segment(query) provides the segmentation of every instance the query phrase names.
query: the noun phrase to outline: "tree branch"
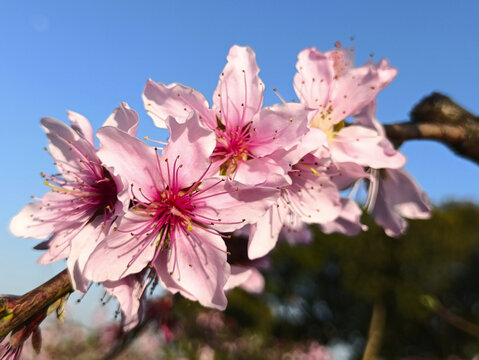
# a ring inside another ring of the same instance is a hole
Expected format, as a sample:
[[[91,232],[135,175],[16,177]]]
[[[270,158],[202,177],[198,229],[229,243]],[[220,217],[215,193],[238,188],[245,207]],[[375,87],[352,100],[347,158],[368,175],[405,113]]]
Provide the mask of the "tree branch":
[[[66,269],[48,281],[31,291],[20,297],[12,296],[0,296],[0,338],[4,337],[10,332],[21,326],[40,313],[48,314],[53,310],[52,305],[56,308],[55,304],[73,291],[67,270]]]
[[[453,101],[448,97],[439,93],[434,93],[422,99],[411,111],[411,121],[393,124],[388,124],[384,126],[388,137],[397,145],[407,140],[420,140],[426,139],[439,141],[448,147],[459,156],[469,159],[479,165],[479,118],[475,116]]]

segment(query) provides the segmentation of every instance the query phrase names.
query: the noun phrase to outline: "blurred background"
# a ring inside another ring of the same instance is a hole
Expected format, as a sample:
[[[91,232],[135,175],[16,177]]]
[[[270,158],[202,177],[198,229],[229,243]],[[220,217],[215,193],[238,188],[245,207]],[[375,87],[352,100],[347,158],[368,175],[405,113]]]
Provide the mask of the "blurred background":
[[[306,47],[314,46],[323,51],[331,49],[337,40],[347,47],[354,46],[357,64],[364,63],[372,53],[376,61],[385,56],[399,71],[399,76],[378,97],[378,119],[385,123],[406,120],[411,109],[420,99],[433,91],[443,92],[475,114],[479,114],[478,66],[479,38],[475,26],[479,3],[473,0],[457,2],[440,0],[390,2],[376,1],[213,1],[203,2],[187,0],[181,2],[108,0],[100,1],[48,1],[1,0],[0,5],[0,81],[1,160],[5,166],[0,188],[3,205],[0,210],[0,293],[21,294],[45,281],[65,267],[63,262],[46,266],[36,264],[39,253],[31,249],[38,241],[11,237],[8,230],[8,222],[34,195],[40,196],[47,191],[39,174],[54,171],[51,158],[42,150],[47,141],[39,124],[40,117],[51,116],[66,121],[66,110],[74,110],[87,116],[96,130],[121,101],[127,101],[140,115],[139,136],[166,140],[167,133],[154,127],[143,108],[141,94],[147,78],[166,83],[179,82],[197,89],[210,100],[230,47],[235,44],[251,46],[255,50],[261,77],[266,85],[265,105],[279,102],[272,90],[275,86],[286,100],[295,99],[292,83],[297,53]],[[295,342],[307,352],[313,341],[336,348],[336,357],[360,356],[374,309],[386,314],[386,327],[381,355],[387,358],[418,356],[442,358],[452,354],[468,358],[479,352],[476,337],[452,325],[450,314],[479,325],[477,265],[479,243],[477,211],[479,167],[456,157],[442,145],[427,141],[413,141],[400,147],[409,159],[406,169],[410,171],[437,207],[433,220],[413,223],[407,235],[399,239],[389,239],[372,225],[369,231],[356,238],[318,235],[310,247],[290,247],[285,243],[273,253],[270,268],[264,271],[266,290],[259,298],[237,290],[231,294],[229,307],[225,315],[224,338],[213,339],[217,331],[195,333],[193,324],[177,334],[177,348],[182,350],[181,339],[196,357],[208,334],[213,351],[231,355],[220,344],[254,335],[255,340],[244,341],[255,348],[238,351],[247,358],[262,358],[267,348],[290,351]],[[69,318],[93,329],[103,290],[99,289],[88,294],[80,304],[70,301]],[[202,309],[178,299],[173,310],[183,323],[194,320]]]

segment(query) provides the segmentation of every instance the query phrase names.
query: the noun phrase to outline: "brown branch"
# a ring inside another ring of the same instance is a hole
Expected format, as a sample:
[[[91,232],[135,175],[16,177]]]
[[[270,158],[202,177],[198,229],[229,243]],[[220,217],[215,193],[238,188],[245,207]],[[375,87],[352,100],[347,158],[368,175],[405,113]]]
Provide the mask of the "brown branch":
[[[4,337],[10,332],[18,327],[23,325],[36,316],[41,313],[47,314],[50,307],[66,296],[70,294],[73,290],[67,270],[66,269],[48,281],[31,291],[20,297],[10,296],[0,296],[0,338]]]
[[[381,299],[377,299],[374,304],[369,330],[368,339],[362,359],[365,360],[373,360],[377,358],[381,347],[382,341],[386,318],[386,309]]]
[[[479,118],[469,112],[446,96],[438,93],[433,93],[423,99],[415,106],[411,112],[411,121],[385,125],[386,134],[397,146],[407,140],[420,140],[426,139],[439,141],[450,148],[454,152],[458,155],[479,164]]]
[[[402,142],[407,140],[422,139],[427,139],[436,140],[450,144],[456,144],[464,141],[466,134],[464,129],[459,126],[455,126],[444,124],[419,123],[417,124],[408,122],[403,123],[389,124],[385,125],[388,137],[396,141]]]
[[[453,313],[442,305],[439,305],[437,309],[436,308],[436,313],[451,325],[460,330],[478,339],[479,339],[479,326],[464,319],[460,317]]]
[[[423,295],[421,298],[421,303],[428,308],[434,312],[448,323],[458,329],[478,339],[479,339],[479,325],[473,323],[457,315],[452,312],[441,303],[440,300],[433,296],[429,295]]]

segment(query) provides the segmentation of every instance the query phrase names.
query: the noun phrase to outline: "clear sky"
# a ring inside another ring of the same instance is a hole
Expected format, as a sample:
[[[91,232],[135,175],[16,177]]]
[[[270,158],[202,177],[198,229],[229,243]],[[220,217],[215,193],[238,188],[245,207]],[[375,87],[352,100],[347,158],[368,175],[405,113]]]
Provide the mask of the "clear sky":
[[[57,0],[47,1],[1,0],[0,5],[0,122],[2,126],[0,151],[4,174],[0,179],[0,196],[5,206],[0,208],[0,293],[21,293],[46,280],[64,267],[64,262],[46,267],[35,264],[38,254],[32,250],[35,240],[13,238],[8,231],[8,222],[29,200],[30,194],[41,196],[47,189],[39,175],[40,171],[53,172],[52,161],[43,149],[47,141],[39,125],[41,116],[52,116],[66,121],[66,110],[70,109],[88,116],[96,130],[121,101],[126,101],[141,114],[139,137],[165,138],[166,133],[155,128],[143,108],[141,94],[147,77],[164,83],[177,82],[193,87],[210,99],[232,44],[249,45],[255,50],[263,81],[266,85],[265,105],[279,102],[272,90],[275,86],[287,100],[295,98],[292,84],[297,53],[305,47],[314,46],[323,51],[330,50],[337,39],[348,46],[352,35],[355,39],[356,63],[364,63],[372,52],[376,60],[386,56],[399,71],[399,76],[379,95],[377,117],[384,122],[406,120],[413,105],[432,91],[444,92],[473,112],[479,115],[479,34],[476,27],[479,2],[473,0],[337,1],[310,0],[203,1],[193,0],[174,1],[88,0],[81,1]],[[413,142],[402,147],[409,160],[407,167],[436,204],[449,198],[479,200],[478,184],[479,167],[456,157],[444,147],[431,142]]]

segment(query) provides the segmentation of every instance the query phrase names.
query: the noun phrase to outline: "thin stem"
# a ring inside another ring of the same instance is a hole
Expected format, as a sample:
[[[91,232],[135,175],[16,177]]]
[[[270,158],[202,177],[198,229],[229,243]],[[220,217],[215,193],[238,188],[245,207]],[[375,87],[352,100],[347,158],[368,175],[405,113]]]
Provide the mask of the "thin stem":
[[[386,317],[386,310],[382,300],[379,299],[375,301],[372,314],[369,330],[368,339],[365,350],[363,356],[362,360],[373,360],[377,358],[381,347]]]

